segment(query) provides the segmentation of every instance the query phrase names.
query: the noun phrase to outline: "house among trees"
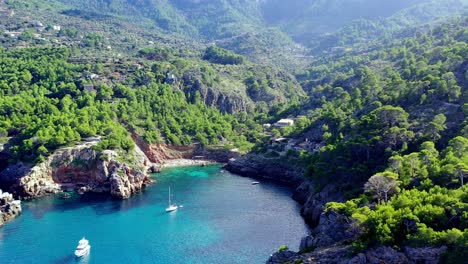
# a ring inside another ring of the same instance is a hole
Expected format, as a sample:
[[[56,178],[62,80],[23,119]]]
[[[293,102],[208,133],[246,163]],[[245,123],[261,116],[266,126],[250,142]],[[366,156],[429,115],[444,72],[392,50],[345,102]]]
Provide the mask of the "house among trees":
[[[278,128],[285,127],[293,126],[294,124],[294,120],[292,119],[282,119],[280,120],[273,125],[273,126]]]
[[[99,75],[92,73],[87,73],[86,76],[87,79],[91,79],[91,80],[99,78]]]

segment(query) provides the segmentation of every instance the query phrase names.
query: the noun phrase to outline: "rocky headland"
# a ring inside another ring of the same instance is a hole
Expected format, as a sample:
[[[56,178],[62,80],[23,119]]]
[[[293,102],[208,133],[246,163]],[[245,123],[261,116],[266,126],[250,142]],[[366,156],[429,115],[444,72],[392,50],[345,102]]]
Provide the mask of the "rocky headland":
[[[439,256],[447,250],[445,246],[437,248],[430,247],[420,248],[407,247],[397,250],[393,248],[384,246],[373,248],[361,253],[356,253],[350,244],[360,236],[360,230],[351,219],[334,211],[325,211],[325,204],[332,201],[342,202],[346,199],[338,182],[331,181],[325,185],[320,185],[312,179],[304,177],[305,169],[296,161],[283,157],[270,158],[260,154],[248,154],[236,159],[231,159],[225,167],[230,172],[243,176],[262,179],[266,179],[288,184],[294,188],[292,198],[302,205],[300,213],[312,229],[311,234],[302,238],[299,251],[281,250],[275,253],[268,259],[267,264],[300,263],[344,263],[355,264],[376,263],[438,263]]]
[[[148,173],[152,170],[157,169],[146,157],[142,151],[137,148],[129,153],[122,153],[110,150],[96,151],[93,147],[97,142],[86,142],[76,146],[59,149],[51,155],[43,162],[34,166],[26,163],[20,162],[8,167],[0,173],[0,178],[3,184],[9,184],[11,193],[22,200],[66,191],[110,193],[114,197],[124,199],[139,191],[152,181]]]
[[[14,200],[12,194],[0,190],[0,227],[2,226],[13,219],[20,214],[22,210],[21,206],[21,202],[18,200]]]

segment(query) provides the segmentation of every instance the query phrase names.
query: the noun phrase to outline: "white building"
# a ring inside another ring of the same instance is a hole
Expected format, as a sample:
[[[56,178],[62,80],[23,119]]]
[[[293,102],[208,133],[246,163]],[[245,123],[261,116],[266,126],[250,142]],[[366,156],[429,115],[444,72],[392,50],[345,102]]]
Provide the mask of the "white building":
[[[282,119],[280,120],[274,124],[274,127],[280,127],[278,128],[292,126],[294,125],[294,120],[290,119]]]

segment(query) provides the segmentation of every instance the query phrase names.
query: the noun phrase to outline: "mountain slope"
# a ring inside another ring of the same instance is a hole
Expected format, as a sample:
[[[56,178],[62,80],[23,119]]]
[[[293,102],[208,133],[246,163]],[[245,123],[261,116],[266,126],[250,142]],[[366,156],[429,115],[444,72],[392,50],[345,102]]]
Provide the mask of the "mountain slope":
[[[287,1],[269,0],[263,2],[263,13],[265,18],[270,24],[277,25],[284,31],[293,36],[293,38],[302,42],[307,42],[323,34],[334,32],[357,20],[362,20],[373,21],[388,18],[408,9],[415,8],[422,3],[421,8],[425,8],[424,5],[437,6],[451,6],[455,8],[461,9],[461,4],[467,4],[467,1],[425,0],[399,0],[395,1],[375,0],[334,0],[330,1],[318,0],[297,0]],[[420,19],[418,13],[413,11],[412,15],[414,19]],[[432,13],[436,16],[440,14]]]

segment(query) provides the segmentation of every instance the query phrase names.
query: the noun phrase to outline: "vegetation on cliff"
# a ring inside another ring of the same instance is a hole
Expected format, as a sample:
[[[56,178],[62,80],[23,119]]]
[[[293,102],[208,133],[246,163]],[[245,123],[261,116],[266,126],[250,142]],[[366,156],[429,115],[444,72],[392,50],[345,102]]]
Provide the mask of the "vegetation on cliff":
[[[224,141],[243,148],[248,148],[249,144],[243,131],[255,131],[238,122],[234,117],[204,105],[198,97],[190,104],[182,91],[174,91],[170,85],[158,83],[149,79],[146,85],[142,85],[132,89],[120,84],[113,86],[98,84],[87,91],[86,80],[82,78],[86,71],[85,66],[67,63],[68,49],[59,49],[43,48],[41,49],[24,49],[16,51],[0,51],[1,60],[0,65],[1,86],[0,109],[0,133],[3,138],[10,138],[15,159],[22,159],[28,161],[41,160],[55,149],[84,138],[99,135],[104,137],[96,148],[101,149],[120,149],[129,150],[135,145],[129,136],[128,127],[139,134],[149,143],[190,144],[198,142],[204,145],[212,145]]]

